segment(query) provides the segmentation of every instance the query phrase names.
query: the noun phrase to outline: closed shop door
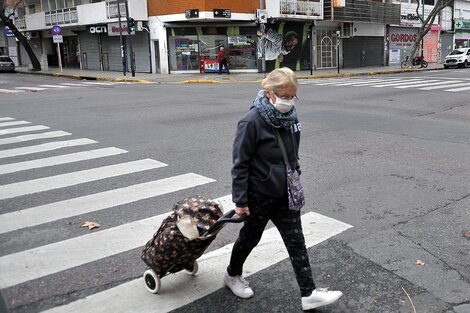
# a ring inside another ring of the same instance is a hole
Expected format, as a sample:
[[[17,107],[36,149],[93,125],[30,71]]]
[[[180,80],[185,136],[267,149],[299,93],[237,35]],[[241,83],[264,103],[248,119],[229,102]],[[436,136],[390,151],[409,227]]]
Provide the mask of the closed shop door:
[[[428,62],[429,63],[437,63],[439,60],[438,47],[439,35],[439,31],[433,30],[432,30],[428,32],[424,38],[424,57]]]
[[[80,50],[82,66],[83,69],[88,69],[99,70],[101,69],[100,64],[100,58],[99,35],[95,34],[91,34],[84,32],[80,32]]]
[[[451,33],[442,33],[441,36],[441,63],[444,63],[445,60],[445,56],[449,54],[453,49],[453,34]]]
[[[102,44],[103,64],[104,70],[121,71],[123,70],[123,66],[121,54],[120,43],[120,36],[108,36],[102,38]],[[123,36],[123,40],[126,40],[125,36]]]
[[[149,73],[151,69],[150,68],[150,58],[149,43],[148,36],[146,32],[137,32],[132,38],[133,48],[135,56],[135,68],[136,72],[144,72]]]
[[[383,37],[352,37],[354,38],[344,39],[343,42],[343,60],[345,68],[351,68],[373,66],[383,66],[383,58],[384,48]]]

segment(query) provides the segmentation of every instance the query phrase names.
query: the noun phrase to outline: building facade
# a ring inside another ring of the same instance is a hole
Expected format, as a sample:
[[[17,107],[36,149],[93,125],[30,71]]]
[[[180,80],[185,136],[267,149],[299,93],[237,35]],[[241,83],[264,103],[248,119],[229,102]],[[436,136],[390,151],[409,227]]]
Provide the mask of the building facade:
[[[30,44],[43,67],[58,65],[59,51],[63,67],[102,70],[123,70],[123,66],[129,67],[131,40],[137,72],[150,72],[151,64],[149,46],[149,32],[145,31],[148,20],[146,0],[127,0],[127,4],[121,0],[118,11],[118,1],[70,0],[32,0],[16,10],[14,20],[15,25],[28,39]],[[14,37],[8,39],[9,49],[17,46],[17,64],[30,64],[29,58],[22,46],[16,45]],[[136,31],[129,37],[127,31],[127,10],[129,17],[133,18],[138,26]],[[57,25],[60,27],[61,43],[54,43],[52,28]],[[123,62],[122,51],[127,53],[128,58]],[[122,30],[122,44],[120,30]]]

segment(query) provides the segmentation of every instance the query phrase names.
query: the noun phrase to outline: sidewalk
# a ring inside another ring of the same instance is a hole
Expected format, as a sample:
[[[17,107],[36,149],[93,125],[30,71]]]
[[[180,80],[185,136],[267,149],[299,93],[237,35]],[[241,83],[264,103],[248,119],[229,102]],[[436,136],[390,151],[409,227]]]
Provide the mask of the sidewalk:
[[[258,82],[264,78],[266,74],[258,73],[241,73],[233,72],[229,75],[224,74],[220,75],[213,73],[201,74],[197,73],[177,74],[160,74],[136,73],[134,78],[129,72],[125,77],[122,72],[112,71],[85,70],[75,69],[63,69],[62,73],[58,68],[50,68],[44,71],[34,72],[26,67],[17,67],[16,72],[40,75],[46,75],[60,77],[65,77],[75,79],[130,82],[151,83],[249,83]],[[300,71],[294,72],[299,79],[310,79],[334,77],[342,77],[370,75],[390,74],[408,72],[417,72],[421,71],[443,69],[442,64],[430,64],[427,69],[402,69],[398,66],[370,67],[347,69],[340,69],[339,74],[337,69],[328,69],[314,70],[311,76],[309,71]]]

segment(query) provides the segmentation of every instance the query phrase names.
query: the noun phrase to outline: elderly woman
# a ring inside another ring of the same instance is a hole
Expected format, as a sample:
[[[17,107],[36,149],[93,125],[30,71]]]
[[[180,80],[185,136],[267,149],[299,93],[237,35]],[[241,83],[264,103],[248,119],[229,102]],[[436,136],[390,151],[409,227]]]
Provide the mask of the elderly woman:
[[[341,291],[329,291],[325,289],[316,288],[314,283],[301,225],[300,210],[289,209],[288,201],[286,165],[278,138],[284,143],[289,166],[300,174],[298,159],[298,151],[301,127],[297,117],[296,109],[294,104],[297,90],[297,80],[292,70],[284,67],[271,72],[262,82],[263,89],[258,94],[250,111],[239,121],[233,146],[232,191],[232,198],[236,206],[236,212],[247,216],[238,238],[234,244],[229,265],[224,277],[224,284],[239,298],[250,298],[254,294],[248,283],[242,276],[243,264],[253,249],[259,242],[269,219],[276,226],[282,237],[290,257],[300,289],[302,308],[308,310],[332,303],[342,296]]]

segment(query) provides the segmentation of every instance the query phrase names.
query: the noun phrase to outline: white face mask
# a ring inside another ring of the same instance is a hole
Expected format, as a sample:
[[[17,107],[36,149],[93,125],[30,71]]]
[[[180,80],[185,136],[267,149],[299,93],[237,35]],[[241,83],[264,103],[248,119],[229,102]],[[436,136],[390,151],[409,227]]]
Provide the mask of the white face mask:
[[[270,98],[271,105],[272,103],[276,109],[282,113],[286,113],[290,111],[294,105],[295,100],[293,99],[295,98],[290,99],[290,100],[278,97],[279,96],[275,95],[276,99],[276,101],[274,104]]]

